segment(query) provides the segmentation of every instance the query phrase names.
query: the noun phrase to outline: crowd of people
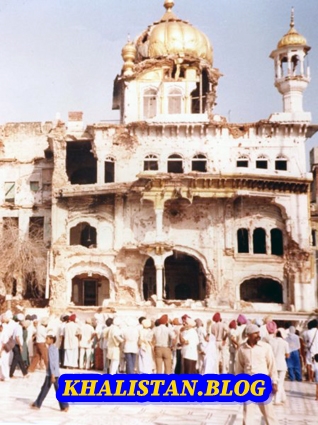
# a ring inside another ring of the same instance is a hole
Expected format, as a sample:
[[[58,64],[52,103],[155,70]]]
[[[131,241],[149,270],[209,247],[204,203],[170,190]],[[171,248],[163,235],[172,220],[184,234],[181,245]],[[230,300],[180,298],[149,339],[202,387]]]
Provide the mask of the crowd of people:
[[[314,318],[308,322],[306,330],[299,330],[292,326],[279,328],[270,316],[263,318],[248,318],[240,313],[237,318],[227,322],[223,321],[220,312],[215,313],[209,321],[205,322],[199,318],[195,319],[186,314],[181,317],[170,318],[165,313],[155,321],[145,317],[107,317],[103,314],[98,314],[83,321],[79,320],[74,313],[64,314],[59,318],[54,317],[38,319],[35,315],[24,315],[20,313],[14,316],[10,310],[0,316],[0,380],[7,381],[13,377],[18,364],[22,374],[25,378],[38,367],[48,370],[49,364],[48,346],[54,344],[58,353],[60,367],[72,369],[101,370],[109,374],[124,373],[130,374],[139,373],[193,374],[230,373],[267,373],[271,377],[275,391],[274,404],[283,404],[287,398],[284,389],[284,379],[301,381],[305,379],[316,383],[316,400],[318,397],[318,321]],[[260,351],[254,358],[261,359],[260,353],[264,354],[265,361],[263,365],[256,360],[249,365],[249,353],[251,349]]]
[[[102,313],[82,321],[73,314],[64,314],[59,319],[44,317],[39,319],[34,315],[25,316],[20,313],[14,316],[10,310],[0,316],[0,349],[1,353],[0,372],[0,379],[5,381],[14,375],[17,364],[25,376],[39,367],[48,368],[48,354],[46,337],[49,333],[56,337],[56,345],[59,350],[60,367],[86,369],[99,369],[112,374],[121,372],[132,373],[198,373],[202,374],[213,373],[235,373],[235,366],[238,348],[247,340],[246,326],[251,323],[258,326],[261,340],[270,343],[281,371],[286,370],[289,379],[301,381],[304,374],[309,381],[314,381],[317,372],[314,357],[318,352],[317,319],[310,320],[307,325],[307,329],[301,333],[293,327],[277,329],[276,323],[269,316],[263,319],[248,319],[242,313],[228,323],[224,322],[218,312],[205,324],[201,318],[194,319],[186,314],[179,318],[169,319],[167,313],[153,321],[145,317],[106,317]],[[12,348],[6,352],[5,347],[10,339],[15,339]],[[278,357],[284,351],[284,356]]]

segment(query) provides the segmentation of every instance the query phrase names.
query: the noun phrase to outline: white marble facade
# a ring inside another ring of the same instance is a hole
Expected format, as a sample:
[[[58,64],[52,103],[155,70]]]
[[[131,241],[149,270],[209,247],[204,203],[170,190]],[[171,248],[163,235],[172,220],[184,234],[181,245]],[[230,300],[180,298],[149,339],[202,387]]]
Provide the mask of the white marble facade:
[[[270,118],[251,123],[228,123],[225,118],[213,113],[220,71],[214,68],[211,44],[204,34],[187,23],[176,18],[172,10],[173,1],[166,1],[164,16],[122,49],[123,67],[114,84],[114,109],[120,110],[121,124],[98,123],[84,128],[81,113],[70,113],[68,123],[59,122],[37,128],[28,136],[22,123],[17,123],[15,128],[2,126],[3,154],[0,166],[2,206],[0,212],[2,217],[12,216],[21,217],[20,226],[27,227],[27,218],[34,215],[35,194],[29,190],[29,181],[37,175],[43,198],[38,200],[36,214],[43,215],[51,229],[47,238],[51,245],[49,259],[50,301],[53,308],[64,308],[72,302],[76,305],[129,305],[158,304],[190,305],[192,301],[202,306],[238,309],[248,306],[264,311],[310,311],[316,307],[315,284],[311,255],[309,193],[312,175],[306,171],[305,140],[316,132],[310,123],[310,114],[302,110],[302,93],[310,79],[309,69],[304,69],[303,59],[309,50],[306,40],[295,31],[292,17],[290,29],[273,52],[276,85],[284,100],[284,111],[271,114]],[[17,193],[14,202],[5,202],[5,183],[16,182]],[[46,203],[44,188],[52,190]],[[285,61],[288,65],[285,75],[281,69]],[[23,153],[26,142],[33,148]]]

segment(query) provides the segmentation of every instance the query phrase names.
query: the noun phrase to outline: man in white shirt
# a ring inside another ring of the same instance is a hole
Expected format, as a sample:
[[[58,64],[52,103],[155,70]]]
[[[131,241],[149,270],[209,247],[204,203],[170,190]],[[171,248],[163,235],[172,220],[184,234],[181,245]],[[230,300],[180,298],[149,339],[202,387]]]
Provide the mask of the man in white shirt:
[[[85,322],[86,323],[81,326],[81,333],[79,345],[80,349],[79,360],[79,365],[80,369],[84,369],[89,370],[91,365],[92,344],[95,333],[93,326],[91,324],[91,319],[87,318]]]
[[[314,355],[318,353],[318,322],[316,319],[312,319],[312,320],[308,322],[308,330],[303,334],[306,350],[306,363],[308,378],[309,381],[314,381],[314,375],[313,371],[314,365],[313,359]]]
[[[2,322],[2,331],[0,335],[0,380],[6,381],[10,381],[9,373],[10,367],[9,363],[10,359],[11,351],[6,351],[3,346],[8,342],[13,333],[15,326],[10,328],[9,323],[11,314],[7,312],[2,314],[1,318]]]
[[[36,328],[35,342],[34,351],[34,355],[31,364],[29,368],[29,372],[34,372],[37,366],[41,359],[43,359],[46,370],[48,366],[48,350],[46,344],[46,340],[48,321],[48,317],[41,318],[40,324],[37,320],[34,320],[34,324]]]
[[[126,365],[126,374],[135,374],[136,359],[138,351],[139,329],[138,325],[139,323],[136,318],[129,318],[127,325],[129,326],[125,326],[122,331],[122,336],[124,340],[123,349]]]
[[[252,375],[260,373],[268,375],[272,381],[272,392],[274,395],[277,391],[278,376],[273,353],[271,346],[267,343],[260,340],[260,331],[258,326],[254,324],[250,324],[246,326],[247,341],[240,346],[238,350],[235,365],[235,374],[244,374]],[[243,425],[255,425],[255,411],[258,406],[264,417],[266,425],[279,425],[274,410],[272,402],[267,403],[244,403],[243,418]]]

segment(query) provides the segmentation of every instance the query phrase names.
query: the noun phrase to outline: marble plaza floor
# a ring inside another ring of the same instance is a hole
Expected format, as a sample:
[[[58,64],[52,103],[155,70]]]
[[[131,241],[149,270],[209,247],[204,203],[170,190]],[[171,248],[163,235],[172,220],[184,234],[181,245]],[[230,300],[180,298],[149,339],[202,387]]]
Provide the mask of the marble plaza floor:
[[[0,382],[0,425],[19,425],[23,424],[46,425],[100,425],[184,425],[242,425],[242,406],[238,404],[219,405],[215,404],[193,404],[189,403],[180,405],[152,404],[113,404],[87,405],[71,404],[68,413],[60,412],[53,386],[40,410],[32,410],[29,405],[35,400],[41,387],[44,377],[44,371],[37,371],[28,378],[24,380],[18,369],[15,373],[16,378],[6,382]],[[286,381],[285,386],[287,391],[288,401],[284,406],[275,406],[280,425],[318,425],[318,403],[315,399],[315,384],[310,384],[306,382],[290,382]],[[255,425],[264,425],[260,417],[255,421]]]

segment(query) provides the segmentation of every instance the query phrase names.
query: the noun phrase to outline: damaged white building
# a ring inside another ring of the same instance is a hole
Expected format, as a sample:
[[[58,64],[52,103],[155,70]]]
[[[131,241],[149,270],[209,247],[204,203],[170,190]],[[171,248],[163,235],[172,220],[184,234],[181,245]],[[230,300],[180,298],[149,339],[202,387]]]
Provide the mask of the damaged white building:
[[[100,123],[84,126],[81,112],[70,113],[68,123],[46,124],[26,123],[4,124],[1,129],[2,150],[0,164],[2,221],[9,217],[19,219],[19,228],[26,233],[32,220],[43,226],[45,239],[48,244],[48,274],[50,305],[54,308],[65,308],[72,303],[76,306],[143,305],[154,303],[158,306],[172,305],[225,308],[236,310],[248,305],[259,311],[310,311],[316,307],[316,286],[312,261],[310,210],[310,189],[312,175],[306,171],[305,141],[315,133],[316,127],[311,124],[311,114],[302,109],[303,92],[311,80],[305,57],[310,49],[305,38],[295,30],[292,16],[289,29],[270,56],[274,63],[275,85],[283,99],[283,110],[257,122],[247,123],[230,123],[214,111],[220,71],[213,67],[213,49],[206,35],[173,13],[173,1],[165,0],[165,14],[122,49],[123,66],[114,83],[113,108],[120,111],[120,124]]]

